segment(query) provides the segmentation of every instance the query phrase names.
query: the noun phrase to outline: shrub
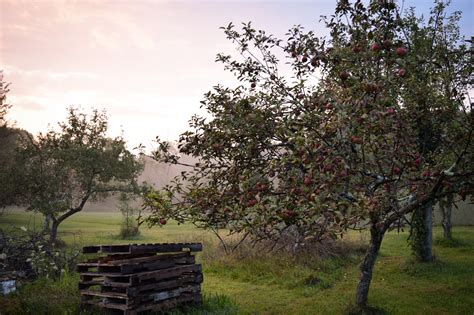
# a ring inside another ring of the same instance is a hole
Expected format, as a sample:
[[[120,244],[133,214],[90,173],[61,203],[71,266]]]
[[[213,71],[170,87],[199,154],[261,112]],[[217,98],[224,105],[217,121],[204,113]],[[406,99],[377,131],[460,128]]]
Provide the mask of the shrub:
[[[121,226],[119,237],[122,239],[127,239],[135,237],[139,235],[140,233],[139,229],[139,225],[137,219],[140,213],[140,209],[138,209],[130,205],[130,201],[134,201],[134,197],[130,195],[125,193],[121,193],[119,199],[119,208],[123,216],[123,220]]]

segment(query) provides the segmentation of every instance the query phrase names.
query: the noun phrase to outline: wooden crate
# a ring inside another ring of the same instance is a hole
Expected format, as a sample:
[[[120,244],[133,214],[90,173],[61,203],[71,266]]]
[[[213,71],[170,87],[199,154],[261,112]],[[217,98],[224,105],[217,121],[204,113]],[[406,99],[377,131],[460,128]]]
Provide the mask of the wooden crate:
[[[126,314],[135,314],[146,311],[161,311],[176,307],[184,303],[201,303],[201,285],[203,278],[201,265],[195,263],[193,252],[202,250],[202,243],[176,243],[172,244],[140,244],[87,246],[83,248],[83,253],[102,253],[108,255],[88,260],[77,265],[77,270],[80,274],[80,280],[78,286],[80,291],[82,305],[96,305],[105,310],[112,310]]]

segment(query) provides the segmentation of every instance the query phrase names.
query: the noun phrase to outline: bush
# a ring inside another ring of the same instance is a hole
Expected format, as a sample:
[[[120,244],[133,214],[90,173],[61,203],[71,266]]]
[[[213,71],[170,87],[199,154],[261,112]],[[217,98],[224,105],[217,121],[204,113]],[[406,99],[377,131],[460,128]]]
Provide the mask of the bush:
[[[133,238],[139,235],[140,233],[139,229],[139,225],[137,219],[140,213],[140,209],[135,208],[130,205],[130,201],[134,200],[133,196],[125,193],[121,193],[119,199],[119,204],[118,206],[123,216],[123,220],[121,226],[119,237],[122,239],[126,239]]]
[[[133,238],[139,235],[140,233],[138,227],[139,226],[132,226],[128,224],[124,223],[123,223],[120,230],[119,235],[120,238],[123,239],[128,239]]]
[[[57,247],[51,245],[43,233],[32,232],[28,231],[25,227],[21,227],[22,233],[20,234],[13,231],[6,233],[0,229],[0,271],[10,273],[19,278],[52,277],[59,277],[63,272],[73,270],[76,264],[80,251],[74,248]]]

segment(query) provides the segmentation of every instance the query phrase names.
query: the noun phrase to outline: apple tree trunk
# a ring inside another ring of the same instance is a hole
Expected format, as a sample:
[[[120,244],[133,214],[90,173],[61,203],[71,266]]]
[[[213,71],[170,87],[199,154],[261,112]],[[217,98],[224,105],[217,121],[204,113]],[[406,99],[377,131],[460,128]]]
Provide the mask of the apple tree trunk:
[[[356,306],[363,308],[367,306],[368,297],[369,289],[373,273],[373,269],[377,258],[384,235],[384,231],[380,231],[376,226],[372,225],[370,232],[371,235],[369,247],[366,251],[364,258],[360,266],[361,273],[359,282],[357,287],[356,298]]]
[[[50,237],[49,238],[49,244],[54,244],[57,238],[57,233],[60,222],[54,218],[53,217],[51,228],[49,232]]]

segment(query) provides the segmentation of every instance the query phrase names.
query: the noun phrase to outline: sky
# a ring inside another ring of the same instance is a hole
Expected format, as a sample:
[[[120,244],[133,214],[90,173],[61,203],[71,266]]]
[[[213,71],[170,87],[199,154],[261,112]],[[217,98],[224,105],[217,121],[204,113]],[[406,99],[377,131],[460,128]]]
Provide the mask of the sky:
[[[151,150],[156,136],[172,141],[187,129],[188,121],[193,114],[204,114],[199,106],[204,94],[217,84],[234,86],[237,82],[231,74],[224,71],[223,65],[215,62],[217,52],[235,53],[235,49],[219,28],[231,22],[235,24],[251,21],[255,27],[281,37],[293,25],[299,24],[321,36],[327,32],[319,21],[320,15],[331,15],[337,0],[291,1],[216,1],[86,0],[67,1],[31,0],[0,0],[0,67],[6,81],[11,83],[7,101],[13,105],[7,118],[14,121],[17,127],[25,129],[35,134],[65,120],[67,107],[73,105],[89,111],[93,108],[104,109],[109,113],[110,136],[124,135],[131,148],[141,143]],[[461,32],[467,36],[474,35],[474,0],[453,0],[449,10],[462,10]],[[404,7],[415,6],[418,13],[428,13],[432,0],[405,0]]]

